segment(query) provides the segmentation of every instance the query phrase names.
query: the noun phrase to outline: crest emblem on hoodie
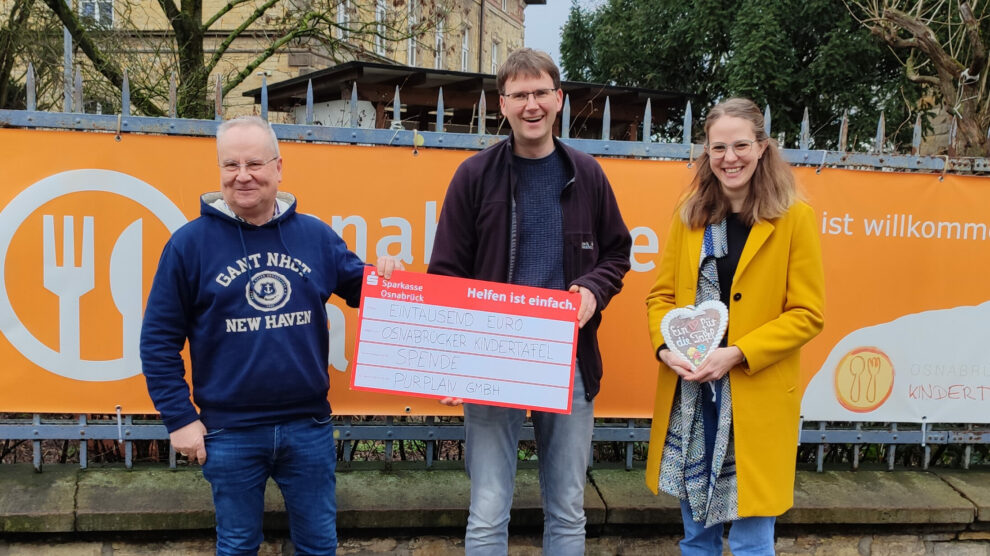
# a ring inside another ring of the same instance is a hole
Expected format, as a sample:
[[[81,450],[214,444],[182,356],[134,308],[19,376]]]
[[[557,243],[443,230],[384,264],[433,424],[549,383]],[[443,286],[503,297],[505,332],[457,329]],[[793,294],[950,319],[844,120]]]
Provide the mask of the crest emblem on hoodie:
[[[266,270],[253,275],[246,286],[246,297],[249,304],[257,310],[269,312],[281,309],[289,301],[291,294],[291,287],[289,281],[281,274],[274,271]]]

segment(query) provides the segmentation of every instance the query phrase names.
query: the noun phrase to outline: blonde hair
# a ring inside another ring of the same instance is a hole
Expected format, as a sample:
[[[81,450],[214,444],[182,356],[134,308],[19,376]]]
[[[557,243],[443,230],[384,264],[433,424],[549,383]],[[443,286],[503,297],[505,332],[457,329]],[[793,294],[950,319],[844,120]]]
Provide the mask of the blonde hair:
[[[705,124],[706,142],[710,128],[719,118],[728,116],[746,120],[751,123],[753,132],[757,141],[767,146],[759,159],[739,215],[742,222],[751,226],[761,220],[770,220],[784,215],[793,203],[801,199],[791,168],[781,155],[776,142],[767,135],[764,128],[764,118],[756,104],[749,99],[733,98],[721,102],[710,110]],[[684,223],[695,228],[719,222],[731,213],[731,205],[711,167],[709,155],[706,150],[696,161],[697,169],[681,207],[681,217]]]

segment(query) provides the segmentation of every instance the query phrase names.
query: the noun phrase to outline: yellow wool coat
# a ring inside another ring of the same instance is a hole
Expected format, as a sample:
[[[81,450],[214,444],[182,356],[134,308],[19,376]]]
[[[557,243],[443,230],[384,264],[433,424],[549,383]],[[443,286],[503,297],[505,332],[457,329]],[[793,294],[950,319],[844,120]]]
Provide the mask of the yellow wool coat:
[[[740,517],[780,515],[792,506],[801,394],[799,383],[799,348],[820,332],[824,322],[824,278],[815,213],[809,205],[799,201],[783,217],[757,223],[751,228],[732,282],[729,312],[728,345],[740,348],[748,363],[730,370],[739,511]],[[690,229],[675,215],[661,260],[658,277],[647,298],[650,334],[655,352],[664,343],[659,324],[668,310],[694,304],[704,228]],[[659,372],[646,473],[646,485],[656,494],[662,453],[678,376],[661,362]]]

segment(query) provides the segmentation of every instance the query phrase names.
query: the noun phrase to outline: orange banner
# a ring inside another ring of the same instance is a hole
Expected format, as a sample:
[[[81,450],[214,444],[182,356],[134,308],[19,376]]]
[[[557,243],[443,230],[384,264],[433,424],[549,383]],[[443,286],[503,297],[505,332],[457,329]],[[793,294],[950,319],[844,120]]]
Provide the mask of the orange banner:
[[[213,139],[124,134],[118,142],[113,134],[0,129],[0,148],[7,163],[0,198],[0,342],[0,412],[112,413],[118,404],[124,413],[154,413],[140,370],[137,342],[143,308],[161,249],[172,230],[198,215],[200,194],[220,189]],[[906,174],[801,168],[796,171],[820,217],[827,286],[826,330],[804,350],[803,368],[807,385],[838,341],[853,331],[920,311],[978,304],[990,299],[990,242],[986,209],[990,204],[988,178]],[[359,256],[370,261],[386,253],[405,258],[407,270],[425,271],[444,191],[458,164],[473,153],[468,151],[282,143],[284,167],[281,189],[297,195],[299,211],[315,215],[332,225]],[[632,265],[623,290],[606,309],[601,334],[605,373],[595,412],[602,417],[647,417],[651,410],[656,368],[647,333],[644,298],[655,276],[655,266],[676,201],[695,171],[684,162],[601,158],[633,237]],[[453,413],[433,400],[348,390],[347,368],[352,356],[357,312],[335,302],[330,306],[331,348],[331,402],[337,414],[432,415]]]

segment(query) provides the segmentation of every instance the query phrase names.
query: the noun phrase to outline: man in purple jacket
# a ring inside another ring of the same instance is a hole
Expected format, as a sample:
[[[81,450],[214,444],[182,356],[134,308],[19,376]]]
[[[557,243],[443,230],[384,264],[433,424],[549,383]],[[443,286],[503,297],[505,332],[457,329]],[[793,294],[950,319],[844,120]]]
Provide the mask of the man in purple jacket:
[[[592,157],[560,143],[552,136],[553,124],[563,102],[559,70],[547,54],[526,48],[512,52],[497,74],[501,111],[513,129],[510,137],[462,162],[451,182],[442,208],[428,272],[432,273],[563,290],[580,293],[579,328],[572,409],[569,415],[533,411],[532,418],[536,434],[545,526],[543,545],[544,554],[583,554],[585,541],[584,493],[593,427],[593,400],[600,387],[602,364],[596,336],[605,306],[621,288],[623,275],[628,271],[631,238],[619,212],[613,191],[599,164]],[[472,482],[470,512],[465,541],[467,554],[507,554],[508,526],[516,468],[519,431],[525,416],[525,410],[465,403],[466,468]],[[447,398],[442,403],[458,406],[463,400]]]

